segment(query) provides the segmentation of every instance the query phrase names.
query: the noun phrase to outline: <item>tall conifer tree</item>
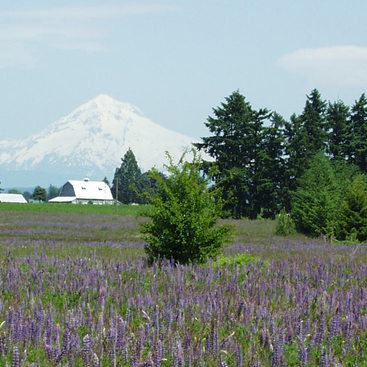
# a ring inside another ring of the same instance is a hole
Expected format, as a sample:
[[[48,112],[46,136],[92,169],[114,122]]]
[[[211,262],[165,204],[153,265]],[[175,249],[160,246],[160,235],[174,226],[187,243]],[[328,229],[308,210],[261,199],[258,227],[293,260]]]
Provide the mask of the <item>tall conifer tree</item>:
[[[267,109],[253,110],[251,106],[239,92],[235,91],[218,107],[213,109],[214,117],[209,116],[206,125],[213,136],[202,137],[203,143],[195,144],[199,150],[203,150],[216,160],[212,162],[206,162],[206,169],[208,173],[212,167],[216,169],[211,171],[211,176],[215,183],[223,189],[223,195],[226,202],[225,207],[235,219],[244,216],[254,218],[260,210],[257,192],[257,185],[260,179],[259,170],[263,136],[263,123],[270,115]]]
[[[320,98],[321,96],[317,89],[313,89],[307,98],[304,110],[301,116],[302,127],[301,132],[303,134],[305,146],[304,145],[305,153],[305,157],[307,160],[311,159],[319,152],[325,150],[327,137],[326,132],[327,128],[326,121],[326,102]]]
[[[263,139],[260,159],[259,174],[260,179],[258,185],[257,190],[259,201],[259,207],[263,209],[263,213],[264,217],[269,217],[274,218],[277,213],[285,206],[285,193],[284,189],[286,184],[285,179],[285,141],[283,133],[284,132],[285,120],[277,113],[273,113],[270,126],[264,128]]]
[[[134,154],[130,148],[129,148],[122,159],[121,167],[116,169],[113,181],[113,185],[111,190],[114,197],[116,197],[116,189],[118,185],[118,200],[125,204],[135,203],[139,202],[139,196],[136,192],[135,188],[139,181],[142,175],[141,171],[138,165]]]
[[[346,158],[347,140],[347,123],[349,115],[349,107],[345,105],[342,101],[338,101],[333,103],[329,103],[326,116],[327,126],[329,130],[328,137],[328,142],[327,151],[330,156],[332,160],[342,160]]]
[[[307,97],[306,103],[302,114],[298,116],[292,115],[289,123],[286,123],[285,130],[286,146],[287,168],[288,183],[286,189],[288,192],[287,206],[288,211],[290,208],[290,199],[293,193],[297,188],[299,179],[309,167],[311,161],[318,152],[325,152],[327,138],[326,109],[326,102],[322,100],[320,94],[316,88]]]
[[[285,195],[285,207],[288,212],[291,207],[291,196],[297,187],[297,179],[304,173],[303,162],[305,159],[305,154],[303,134],[301,132],[301,118],[293,114],[290,118],[290,122],[286,121],[284,129],[285,147],[285,185],[284,189]]]
[[[367,99],[365,95],[366,94],[362,94],[359,100],[355,102],[354,106],[352,107],[352,111],[348,127],[348,135],[347,135],[349,143],[347,148],[348,152],[348,159],[350,162],[356,164],[365,174],[367,171]]]

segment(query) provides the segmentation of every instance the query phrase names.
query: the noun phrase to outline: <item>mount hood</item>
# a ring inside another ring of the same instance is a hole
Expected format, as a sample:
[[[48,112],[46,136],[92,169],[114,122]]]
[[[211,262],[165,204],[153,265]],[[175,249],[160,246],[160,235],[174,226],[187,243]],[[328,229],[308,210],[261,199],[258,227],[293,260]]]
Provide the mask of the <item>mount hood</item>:
[[[101,95],[77,108],[68,115],[55,122],[41,132],[20,140],[6,140],[0,141],[0,176],[4,186],[26,186],[56,184],[60,185],[70,179],[81,179],[85,176],[99,181],[106,176],[111,181],[115,170],[121,163],[121,159],[128,149],[131,148],[141,169],[145,171],[153,167],[161,170],[167,161],[165,155],[166,150],[176,159],[197,140],[165,128],[151,121],[136,107],[130,104],[120,102],[106,95]]]

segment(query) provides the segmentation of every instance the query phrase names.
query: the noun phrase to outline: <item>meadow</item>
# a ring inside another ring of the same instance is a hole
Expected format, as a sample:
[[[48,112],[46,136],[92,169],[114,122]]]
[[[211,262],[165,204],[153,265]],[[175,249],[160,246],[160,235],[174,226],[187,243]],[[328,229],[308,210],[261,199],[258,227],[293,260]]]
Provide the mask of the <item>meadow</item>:
[[[275,237],[275,221],[227,220],[234,228],[231,240],[223,250],[223,256],[229,259],[200,265],[179,266],[167,260],[161,265],[148,266],[144,253],[144,242],[139,232],[139,224],[148,220],[140,215],[143,209],[138,207],[120,208],[92,206],[0,205],[0,366],[168,366],[367,366],[367,246],[332,244],[319,240],[311,240],[299,235],[287,238]]]

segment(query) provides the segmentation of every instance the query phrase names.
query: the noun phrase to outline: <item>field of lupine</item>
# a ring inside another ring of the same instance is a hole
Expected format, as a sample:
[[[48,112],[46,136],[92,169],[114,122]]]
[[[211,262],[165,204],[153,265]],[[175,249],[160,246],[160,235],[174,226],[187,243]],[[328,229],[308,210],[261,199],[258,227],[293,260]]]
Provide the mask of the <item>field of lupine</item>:
[[[235,230],[232,242],[223,251],[231,260],[198,266],[177,266],[167,261],[161,267],[148,265],[144,256],[144,244],[139,234],[138,224],[148,219],[133,216],[62,213],[37,213],[6,210],[0,206],[0,366],[230,366],[367,366],[367,252],[365,246],[343,246],[297,237],[286,239],[273,236],[274,221],[233,221]],[[236,255],[246,260],[235,262]]]

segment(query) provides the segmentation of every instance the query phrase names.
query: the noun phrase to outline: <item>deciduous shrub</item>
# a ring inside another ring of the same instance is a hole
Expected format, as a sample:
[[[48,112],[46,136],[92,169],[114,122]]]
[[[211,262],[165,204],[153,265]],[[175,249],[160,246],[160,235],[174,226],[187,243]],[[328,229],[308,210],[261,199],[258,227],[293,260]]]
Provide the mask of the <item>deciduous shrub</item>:
[[[209,258],[213,258],[217,256],[229,231],[229,227],[216,225],[222,210],[222,202],[218,196],[218,192],[210,190],[206,181],[200,174],[200,161],[193,150],[193,158],[192,162],[185,161],[185,153],[176,165],[168,154],[169,163],[166,167],[168,171],[168,179],[164,181],[157,171],[153,170],[150,177],[157,181],[157,190],[155,195],[149,196],[149,200],[152,205],[148,215],[151,219],[148,223],[144,224],[142,228],[147,245],[145,249],[150,261],[161,258],[173,259],[177,262],[183,264],[194,262],[203,263]]]

